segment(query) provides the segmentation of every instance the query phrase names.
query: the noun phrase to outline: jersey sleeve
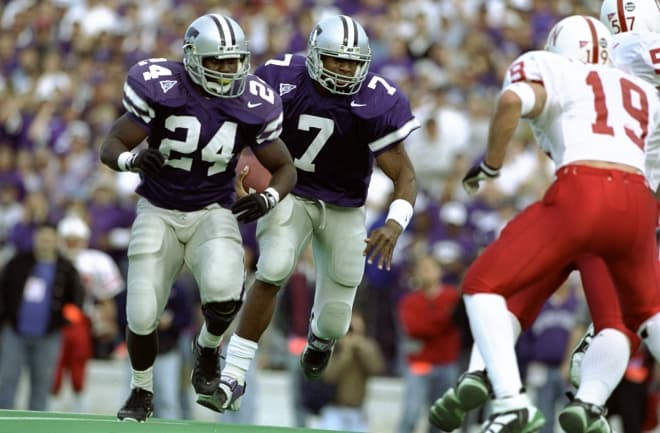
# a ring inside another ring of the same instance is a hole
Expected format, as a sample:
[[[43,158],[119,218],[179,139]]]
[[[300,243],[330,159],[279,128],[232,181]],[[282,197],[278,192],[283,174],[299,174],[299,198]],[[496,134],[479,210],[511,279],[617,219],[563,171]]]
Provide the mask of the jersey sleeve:
[[[543,83],[543,79],[542,68],[540,64],[542,57],[538,52],[529,52],[520,56],[512,62],[507,70],[502,87],[505,88],[509,85],[516,82],[525,81],[530,82]]]
[[[148,66],[146,61],[135,64],[130,68],[125,82],[123,88],[123,94],[122,103],[124,107],[133,118],[144,126],[150,129],[152,121],[156,116],[156,102],[154,96],[154,87],[149,85],[149,80],[146,79]]]
[[[361,89],[350,102],[352,112],[364,122],[364,129],[367,135],[365,138],[371,151],[376,154],[380,153],[395,144],[405,139],[412,132],[421,126],[412,113],[408,98],[394,83],[380,76],[370,73]]]
[[[254,79],[259,81],[266,89],[263,93],[272,94],[272,105],[265,105],[269,107],[269,110],[261,112],[263,121],[256,137],[255,144],[251,147],[258,148],[278,138],[282,132],[283,120],[283,108],[281,99],[278,93],[274,91],[269,84],[258,76],[255,76]]]
[[[420,123],[413,115],[407,98],[401,94],[396,100],[389,110],[383,112],[380,116],[369,119],[366,127],[370,134],[374,139],[368,142],[368,146],[373,153],[378,154],[384,151],[393,145],[402,141],[409,136],[412,132],[420,127]]]

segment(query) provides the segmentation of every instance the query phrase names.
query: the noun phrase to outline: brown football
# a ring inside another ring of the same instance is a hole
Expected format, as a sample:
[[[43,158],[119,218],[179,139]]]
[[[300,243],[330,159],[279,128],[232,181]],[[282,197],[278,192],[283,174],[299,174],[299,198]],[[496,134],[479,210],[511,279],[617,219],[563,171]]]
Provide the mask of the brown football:
[[[240,156],[236,168],[236,173],[238,177],[243,169],[247,164],[250,168],[250,169],[247,175],[243,180],[243,184],[248,193],[251,189],[259,192],[263,191],[269,184],[271,177],[271,173],[263,166],[249,149],[244,149]]]

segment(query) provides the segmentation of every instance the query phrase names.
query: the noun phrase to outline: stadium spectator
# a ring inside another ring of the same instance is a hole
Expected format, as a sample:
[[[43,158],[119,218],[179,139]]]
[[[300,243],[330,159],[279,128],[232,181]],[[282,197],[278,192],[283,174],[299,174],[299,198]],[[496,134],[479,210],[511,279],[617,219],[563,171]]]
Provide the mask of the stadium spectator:
[[[397,433],[413,433],[420,422],[420,415],[427,416],[426,412],[436,398],[452,386],[458,377],[462,341],[461,330],[454,320],[455,311],[460,301],[460,295],[456,286],[443,284],[442,279],[443,270],[437,259],[431,255],[425,255],[414,261],[411,281],[414,285],[412,291],[403,296],[398,306],[399,316],[403,330],[403,342],[402,346],[406,359],[404,377],[404,402],[397,429]],[[427,432],[440,432],[433,425],[429,425]]]
[[[61,332],[67,321],[63,313],[65,305],[70,304],[80,309],[83,305],[84,290],[78,273],[71,262],[58,253],[57,229],[52,225],[42,224],[34,228],[34,242],[32,248],[16,255],[7,263],[0,276],[0,323],[2,327],[2,336],[0,356],[0,409],[16,409],[16,396],[22,371],[28,370],[30,384],[28,410],[47,410],[53,376],[61,346]]]
[[[364,410],[367,396],[367,387],[370,377],[383,373],[385,366],[384,359],[375,340],[366,335],[366,328],[363,317],[358,309],[353,309],[349,329],[346,335],[338,340],[337,346],[321,379],[335,386],[333,399],[321,409],[319,427],[323,429],[359,432],[369,432],[369,421]]]

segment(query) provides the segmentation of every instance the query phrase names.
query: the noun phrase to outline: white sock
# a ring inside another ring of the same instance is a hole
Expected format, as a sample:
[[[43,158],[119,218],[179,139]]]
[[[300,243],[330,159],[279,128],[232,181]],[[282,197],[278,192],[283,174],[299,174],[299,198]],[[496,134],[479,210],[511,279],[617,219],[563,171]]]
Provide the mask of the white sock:
[[[233,334],[229,341],[224,369],[221,374],[234,378],[240,384],[244,384],[246,373],[250,366],[251,362],[256,355],[258,347],[258,343],[241,337],[235,334]]]
[[[480,293],[472,295],[464,295],[465,304],[469,319],[471,329],[474,339],[485,362],[489,377],[496,397],[501,398],[518,395],[522,386],[515,350],[515,338],[510,313],[507,308],[504,296],[487,293]]]
[[[472,347],[470,358],[467,371],[470,372],[478,371],[482,371],[486,369],[485,363],[481,354],[475,342]],[[519,321],[515,315],[509,312],[514,338],[516,342],[521,332],[521,326]]]
[[[142,371],[131,369],[131,388],[141,388],[148,391],[153,392],[153,365],[147,369]]]
[[[603,406],[625,373],[630,355],[630,347],[627,337],[622,332],[609,328],[602,330],[595,335],[585,353],[582,361],[580,373],[580,384],[575,398],[590,403]]]
[[[200,347],[207,348],[217,348],[220,344],[222,340],[222,335],[218,336],[209,332],[207,328],[206,323],[204,323],[201,328],[201,329],[197,338],[197,342]]]

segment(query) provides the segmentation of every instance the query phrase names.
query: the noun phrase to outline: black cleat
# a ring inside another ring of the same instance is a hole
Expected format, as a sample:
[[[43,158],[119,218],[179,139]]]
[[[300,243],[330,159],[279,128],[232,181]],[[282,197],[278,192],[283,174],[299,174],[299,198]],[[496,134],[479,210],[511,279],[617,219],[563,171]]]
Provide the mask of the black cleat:
[[[333,351],[335,340],[331,339],[322,339],[315,336],[310,332],[307,343],[300,357],[300,363],[305,377],[310,380],[314,380],[319,378],[327,366]]]
[[[129,397],[123,407],[117,412],[117,419],[121,421],[145,422],[153,413],[153,393],[141,388],[133,388]]]
[[[194,361],[194,366],[191,376],[191,381],[194,389],[197,395],[197,403],[203,406],[213,408],[215,404],[208,405],[207,403],[214,400],[213,396],[217,389],[220,381],[220,377],[219,348],[205,348],[200,346],[197,342],[197,336],[193,340],[192,346]]]

